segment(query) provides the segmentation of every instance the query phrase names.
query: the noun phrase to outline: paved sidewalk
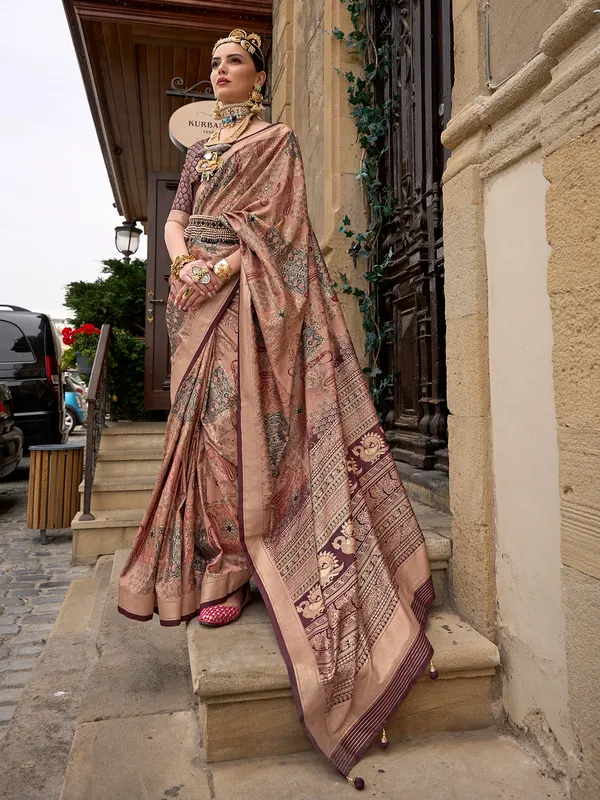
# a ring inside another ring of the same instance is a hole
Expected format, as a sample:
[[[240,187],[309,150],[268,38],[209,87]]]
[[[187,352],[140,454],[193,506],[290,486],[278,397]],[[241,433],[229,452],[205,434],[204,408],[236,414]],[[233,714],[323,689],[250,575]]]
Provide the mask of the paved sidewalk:
[[[0,481],[0,741],[4,736],[17,702],[43,648],[72,579],[92,575],[92,566],[70,566],[72,537],[70,531],[58,533],[47,545],[41,545],[39,532],[28,530],[26,526],[27,497],[29,470],[29,459],[25,458],[10,478]]]

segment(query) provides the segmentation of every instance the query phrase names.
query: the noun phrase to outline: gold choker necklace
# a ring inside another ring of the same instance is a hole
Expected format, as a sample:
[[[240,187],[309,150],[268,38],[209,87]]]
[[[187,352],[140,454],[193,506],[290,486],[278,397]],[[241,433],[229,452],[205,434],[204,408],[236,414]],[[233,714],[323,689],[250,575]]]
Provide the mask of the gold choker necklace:
[[[246,101],[243,103],[231,104],[224,106],[220,109],[222,116],[219,122],[219,127],[232,127],[246,117],[253,113],[251,108]]]

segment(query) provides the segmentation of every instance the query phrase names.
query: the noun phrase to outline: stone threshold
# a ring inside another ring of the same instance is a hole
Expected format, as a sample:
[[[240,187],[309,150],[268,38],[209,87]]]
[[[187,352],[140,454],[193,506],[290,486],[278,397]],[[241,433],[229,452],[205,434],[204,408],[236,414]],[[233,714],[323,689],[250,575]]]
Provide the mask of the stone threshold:
[[[435,509],[446,514],[450,514],[449,483],[449,476],[441,471],[420,469],[403,462],[396,461],[396,467],[410,499]]]

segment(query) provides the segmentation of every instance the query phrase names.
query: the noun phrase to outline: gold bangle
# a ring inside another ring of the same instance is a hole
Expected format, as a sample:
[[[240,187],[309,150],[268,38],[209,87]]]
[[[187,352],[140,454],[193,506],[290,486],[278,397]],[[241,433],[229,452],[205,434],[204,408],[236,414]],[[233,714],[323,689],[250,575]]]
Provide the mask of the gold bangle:
[[[181,254],[176,256],[173,260],[171,267],[171,273],[175,278],[180,279],[180,272],[183,266],[196,260],[194,257],[189,254]]]
[[[223,282],[224,282],[230,279],[232,275],[231,267],[227,260],[223,258],[216,263],[213,267],[213,271],[217,278]]]

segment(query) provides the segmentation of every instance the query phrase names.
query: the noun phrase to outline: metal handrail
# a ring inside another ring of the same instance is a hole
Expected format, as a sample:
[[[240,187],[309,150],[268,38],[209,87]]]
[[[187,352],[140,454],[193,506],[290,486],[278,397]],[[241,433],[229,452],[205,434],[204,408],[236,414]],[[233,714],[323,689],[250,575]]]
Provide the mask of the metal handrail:
[[[90,510],[92,490],[102,431],[105,425],[108,401],[108,360],[111,325],[103,324],[101,331],[91,373],[87,396],[88,409],[84,469],[84,487],[83,510],[79,517],[80,521],[96,519]]]

